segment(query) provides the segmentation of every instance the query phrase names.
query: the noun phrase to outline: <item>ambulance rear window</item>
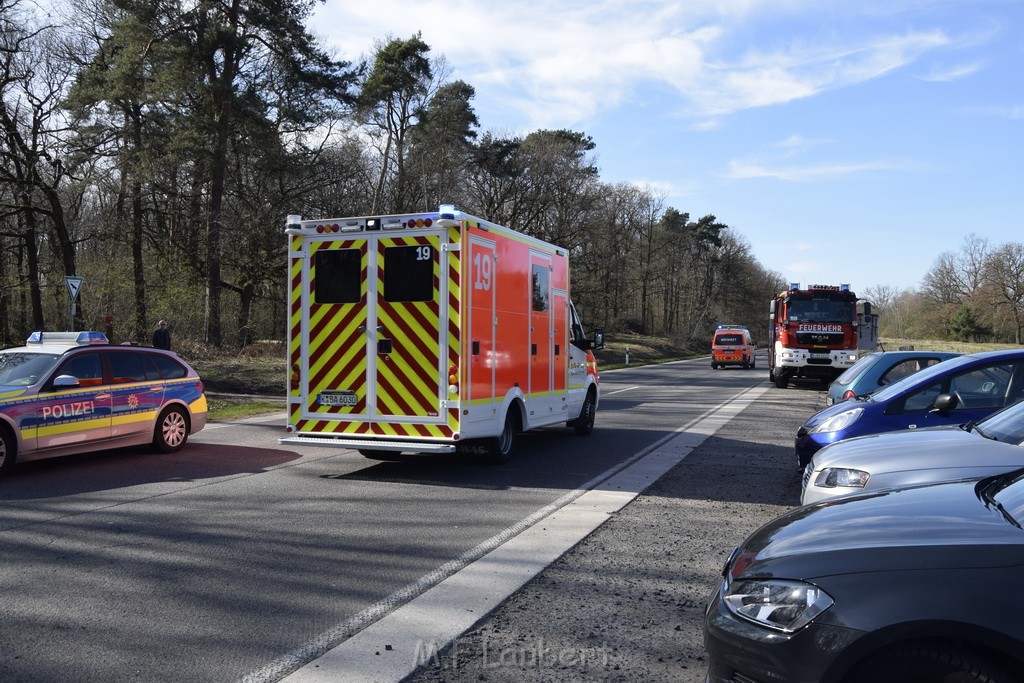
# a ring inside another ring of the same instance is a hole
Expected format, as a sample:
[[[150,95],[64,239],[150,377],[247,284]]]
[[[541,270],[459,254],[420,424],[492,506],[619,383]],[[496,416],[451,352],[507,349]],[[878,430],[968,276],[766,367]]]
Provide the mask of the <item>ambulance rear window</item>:
[[[715,340],[715,344],[722,345],[743,345],[743,337],[738,334],[719,334]]]
[[[321,304],[349,304],[358,303],[361,299],[361,282],[362,278],[361,253],[359,249],[321,249],[315,255],[315,276],[313,280],[313,302]]]
[[[430,301],[434,299],[434,248],[428,245],[392,246],[385,249],[383,270],[384,290],[384,300],[390,302]]]

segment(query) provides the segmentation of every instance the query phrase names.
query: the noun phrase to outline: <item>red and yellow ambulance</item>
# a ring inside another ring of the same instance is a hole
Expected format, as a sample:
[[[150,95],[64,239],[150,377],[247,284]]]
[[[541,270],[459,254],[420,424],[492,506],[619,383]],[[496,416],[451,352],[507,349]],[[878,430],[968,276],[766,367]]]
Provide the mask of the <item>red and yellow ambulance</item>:
[[[593,351],[602,347],[602,330],[589,339],[569,298],[570,276],[567,250],[443,205],[437,212],[315,220],[288,219],[291,307],[287,436],[284,444],[312,444],[353,448],[371,458],[402,452],[420,453],[471,452],[499,462],[510,458],[517,432],[562,423],[585,435],[592,431],[599,400],[599,379]]]

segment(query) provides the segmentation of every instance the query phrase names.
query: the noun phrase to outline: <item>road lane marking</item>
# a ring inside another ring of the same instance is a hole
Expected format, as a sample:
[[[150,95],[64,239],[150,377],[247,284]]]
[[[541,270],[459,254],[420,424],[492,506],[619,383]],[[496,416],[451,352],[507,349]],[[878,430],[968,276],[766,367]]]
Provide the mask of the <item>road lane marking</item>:
[[[637,496],[769,389],[762,386],[744,390],[719,407],[709,410],[639,452],[500,533],[329,630],[295,650],[241,679],[243,683],[265,683],[282,680],[286,683],[334,683],[338,681],[400,681],[426,662],[431,652],[436,653],[476,623]]]

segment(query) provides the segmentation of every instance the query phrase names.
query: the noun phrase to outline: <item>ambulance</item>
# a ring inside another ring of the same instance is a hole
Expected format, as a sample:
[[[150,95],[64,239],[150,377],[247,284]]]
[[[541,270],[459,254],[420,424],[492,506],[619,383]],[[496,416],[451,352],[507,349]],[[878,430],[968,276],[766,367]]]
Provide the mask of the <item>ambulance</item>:
[[[385,459],[398,453],[470,453],[495,463],[510,459],[518,432],[562,423],[583,436],[592,432],[600,395],[595,351],[603,347],[602,329],[587,337],[570,297],[568,250],[445,206],[436,212],[315,220],[288,216],[290,299],[288,422],[283,444],[332,446],[355,449],[368,458]]]

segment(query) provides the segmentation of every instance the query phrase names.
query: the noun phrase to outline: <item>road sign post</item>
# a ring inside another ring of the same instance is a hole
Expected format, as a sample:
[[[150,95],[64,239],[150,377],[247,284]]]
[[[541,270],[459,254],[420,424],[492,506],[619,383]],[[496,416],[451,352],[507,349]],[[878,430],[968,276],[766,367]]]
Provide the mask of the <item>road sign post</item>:
[[[76,276],[66,276],[65,280],[68,290],[70,298],[70,315],[71,319],[70,326],[70,330],[74,331],[75,325],[74,320],[76,312],[76,304],[79,292],[81,288],[84,278]]]

